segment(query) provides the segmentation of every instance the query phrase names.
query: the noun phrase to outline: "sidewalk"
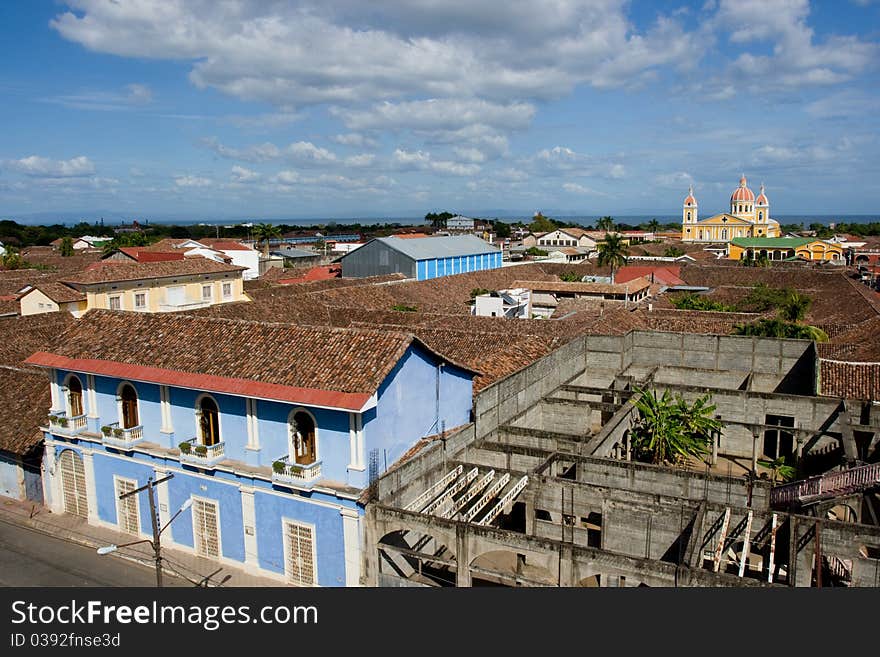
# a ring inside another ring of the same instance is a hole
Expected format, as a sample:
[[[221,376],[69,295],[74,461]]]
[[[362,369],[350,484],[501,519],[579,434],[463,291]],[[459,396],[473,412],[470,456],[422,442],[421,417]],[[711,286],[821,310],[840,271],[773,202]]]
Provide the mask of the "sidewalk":
[[[40,504],[0,496],[0,519],[77,544],[94,548],[138,540],[129,534],[90,525],[82,518],[69,514],[56,514]],[[253,575],[227,564],[195,556],[189,553],[162,545],[163,571],[169,576],[175,576],[191,582],[193,586],[213,587],[217,586],[232,587],[275,587],[284,586],[282,581]],[[123,558],[155,569],[152,547],[146,543],[120,549],[107,557]]]

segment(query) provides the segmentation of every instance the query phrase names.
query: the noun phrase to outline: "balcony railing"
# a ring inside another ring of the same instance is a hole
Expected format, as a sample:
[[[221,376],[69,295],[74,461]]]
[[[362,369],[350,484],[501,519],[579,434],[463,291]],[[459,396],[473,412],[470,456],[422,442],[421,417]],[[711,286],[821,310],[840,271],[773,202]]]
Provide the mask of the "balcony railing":
[[[87,427],[87,419],[85,414],[69,417],[62,413],[49,416],[49,424],[51,429],[57,432],[72,435],[78,434]]]
[[[208,446],[200,444],[194,438],[179,444],[180,452],[180,463],[187,463],[201,467],[211,467],[225,458],[225,442],[221,441],[212,445]]]
[[[162,312],[169,312],[189,310],[193,310],[207,307],[213,304],[211,301],[198,301],[194,302],[190,302],[178,304],[159,304],[159,310]]]
[[[273,469],[272,478],[273,482],[284,484],[308,484],[320,478],[321,474],[321,461],[316,461],[309,464],[300,464],[293,461],[287,456],[283,456],[273,463]]]
[[[129,448],[143,440],[144,434],[142,424],[127,428],[121,428],[117,426],[108,426],[102,427],[103,443],[109,446],[125,448]]]

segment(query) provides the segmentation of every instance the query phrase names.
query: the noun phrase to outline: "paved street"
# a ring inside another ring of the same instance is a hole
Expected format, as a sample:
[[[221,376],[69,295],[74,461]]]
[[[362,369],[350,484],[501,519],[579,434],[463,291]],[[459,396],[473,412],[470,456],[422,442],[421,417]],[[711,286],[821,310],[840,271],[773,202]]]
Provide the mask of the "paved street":
[[[155,586],[155,570],[112,556],[99,556],[94,549],[78,545],[29,528],[16,525],[0,519],[0,586]],[[164,574],[164,586],[193,586],[189,582]]]

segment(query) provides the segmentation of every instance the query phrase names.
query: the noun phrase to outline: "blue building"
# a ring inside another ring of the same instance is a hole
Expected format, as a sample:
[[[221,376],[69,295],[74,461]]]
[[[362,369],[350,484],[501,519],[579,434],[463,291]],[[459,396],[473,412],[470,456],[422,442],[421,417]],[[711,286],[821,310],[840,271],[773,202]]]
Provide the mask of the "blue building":
[[[457,274],[498,268],[502,266],[502,251],[474,235],[458,235],[415,238],[386,237],[373,239],[361,247],[341,257],[337,261],[342,263],[342,277],[365,277],[399,273],[418,280],[424,280]]]
[[[363,507],[362,495],[371,478],[400,457],[421,437],[470,421],[473,372],[444,358],[410,334],[367,330],[323,328],[171,315],[159,315],[92,310],[65,333],[52,352],[36,352],[25,362],[48,369],[51,385],[51,411],[45,434],[43,497],[54,511],[78,514],[95,524],[146,537],[152,536],[146,492],[119,501],[119,495],[173,472],[174,477],[156,488],[162,525],[190,498],[193,506],[175,520],[163,536],[164,543],[294,585],[358,586],[361,572]]]

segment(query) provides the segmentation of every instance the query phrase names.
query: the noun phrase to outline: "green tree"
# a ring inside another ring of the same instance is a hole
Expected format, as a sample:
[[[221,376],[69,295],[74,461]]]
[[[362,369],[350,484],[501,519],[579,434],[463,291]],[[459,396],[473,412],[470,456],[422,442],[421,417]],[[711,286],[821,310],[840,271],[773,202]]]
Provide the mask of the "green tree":
[[[508,239],[511,235],[511,229],[510,225],[505,222],[501,221],[493,221],[493,228],[498,238],[503,239]]]
[[[253,229],[253,234],[258,243],[263,243],[263,254],[266,259],[269,255],[269,250],[270,240],[281,238],[281,230],[279,226],[267,223],[262,223],[254,226]]]
[[[553,220],[546,217],[540,212],[537,212],[534,216],[532,221],[529,225],[529,229],[532,233],[537,234],[547,233],[557,229],[558,225]]]
[[[60,255],[63,257],[69,257],[74,255],[73,241],[71,237],[67,236],[62,239],[60,246]]]
[[[610,232],[614,230],[615,227],[613,218],[609,216],[604,216],[597,220],[596,225],[596,229],[600,231]]]
[[[560,280],[566,282],[580,282],[582,278],[579,274],[573,271],[566,271],[559,275]]]
[[[598,261],[599,266],[604,266],[609,265],[611,268],[611,274],[612,284],[614,281],[614,277],[615,269],[625,265],[627,261],[628,250],[621,235],[611,233],[607,233],[604,240],[598,244]]]
[[[780,309],[780,315],[785,321],[798,323],[802,322],[812,303],[812,299],[808,296],[801,294],[793,289],[789,289],[786,296],[784,303]]]
[[[652,219],[651,221],[647,223],[647,228],[649,232],[656,233],[660,228],[660,224],[656,219]]]
[[[638,416],[631,430],[631,438],[636,458],[656,464],[681,464],[691,456],[702,457],[708,453],[713,434],[722,429],[722,423],[714,416],[715,406],[711,402],[711,395],[707,394],[700,397],[690,404],[679,394],[673,395],[666,389],[660,397],[655,390],[645,391],[635,386],[634,391],[638,397],[635,404]]]
[[[771,480],[774,486],[778,478],[783,482],[790,481],[796,477],[796,467],[790,464],[786,456],[781,456],[772,461],[764,460],[757,461],[760,465],[771,470]]]
[[[527,255],[534,256],[547,256],[548,252],[537,247],[533,246],[523,252]]]
[[[681,249],[674,246],[669,246],[664,252],[664,257],[673,257],[673,258],[685,255],[685,252]]]

